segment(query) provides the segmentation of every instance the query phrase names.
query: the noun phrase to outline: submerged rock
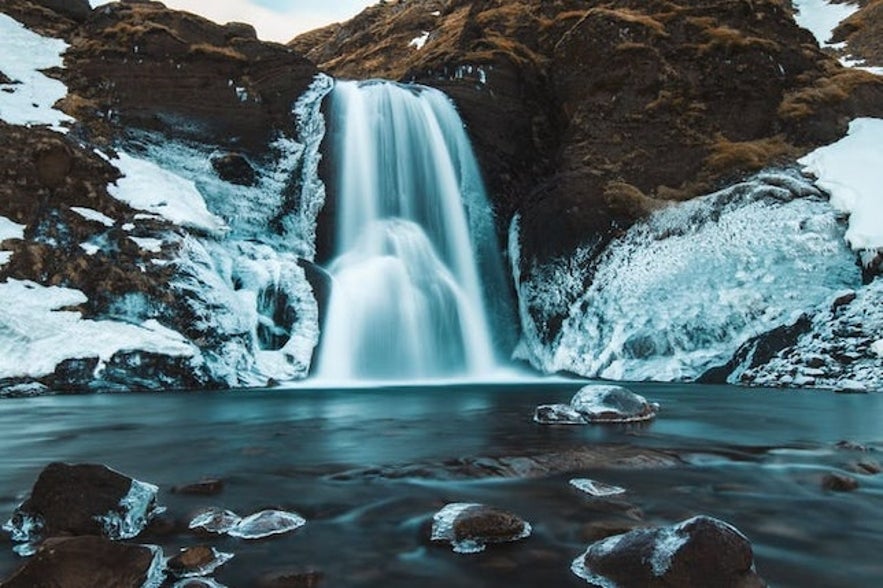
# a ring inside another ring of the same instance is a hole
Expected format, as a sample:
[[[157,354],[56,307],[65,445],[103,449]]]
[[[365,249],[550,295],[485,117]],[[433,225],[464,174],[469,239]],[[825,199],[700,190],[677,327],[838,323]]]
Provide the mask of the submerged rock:
[[[258,588],[316,588],[322,584],[324,577],[324,573],[316,570],[309,570],[307,571],[284,571],[266,574],[257,579],[255,586]]]
[[[837,492],[848,492],[856,490],[859,486],[858,480],[848,475],[836,473],[831,473],[825,475],[822,479],[822,488],[826,490]]]
[[[46,540],[33,558],[29,559],[14,575],[2,584],[7,588],[25,588],[59,586],[66,588],[134,588],[158,588],[164,580],[162,551],[158,547],[135,545],[114,542],[96,535],[70,538],[54,538]]]
[[[134,479],[101,465],[52,463],[41,472],[28,499],[21,504],[3,528],[10,533],[14,541],[27,543],[16,550],[23,555],[34,552],[27,547],[44,538],[62,535],[99,535],[115,540],[135,537],[144,529],[151,518],[161,510],[156,504],[157,487]]]
[[[233,554],[220,552],[210,546],[200,545],[182,549],[180,553],[168,560],[166,564],[168,571],[177,578],[184,578],[208,575],[234,557]]]
[[[662,588],[672,586],[680,588],[697,588],[711,586],[719,588],[745,588],[767,586],[757,574],[754,567],[752,548],[747,538],[731,525],[708,516],[698,516],[669,527],[638,529],[593,543],[572,565],[572,571],[590,584],[623,588]]]
[[[224,483],[222,479],[206,478],[196,482],[179,486],[175,486],[170,490],[174,493],[188,495],[203,495],[205,496],[218,494],[223,491]]]
[[[643,421],[653,419],[659,409],[659,403],[650,403],[643,397],[621,386],[605,385],[588,385],[579,390],[569,404],[541,405],[535,410],[534,421],[540,424],[622,423]]]
[[[479,504],[469,503],[451,503],[434,515],[430,539],[434,542],[449,542],[456,553],[477,553],[483,551],[487,544],[496,543],[513,542],[528,537],[531,533],[531,525],[513,513],[500,509]]]

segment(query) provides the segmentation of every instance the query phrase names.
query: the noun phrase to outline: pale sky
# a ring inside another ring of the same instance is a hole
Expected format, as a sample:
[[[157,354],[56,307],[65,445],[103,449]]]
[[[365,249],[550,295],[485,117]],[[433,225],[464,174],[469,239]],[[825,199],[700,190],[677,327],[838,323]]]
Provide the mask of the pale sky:
[[[252,24],[257,31],[259,38],[270,41],[287,42],[298,34],[335,22],[345,21],[359,13],[367,6],[375,4],[378,0],[161,0],[168,7],[197,14],[222,24],[232,21],[246,22]],[[106,4],[108,0],[89,0],[93,7]]]

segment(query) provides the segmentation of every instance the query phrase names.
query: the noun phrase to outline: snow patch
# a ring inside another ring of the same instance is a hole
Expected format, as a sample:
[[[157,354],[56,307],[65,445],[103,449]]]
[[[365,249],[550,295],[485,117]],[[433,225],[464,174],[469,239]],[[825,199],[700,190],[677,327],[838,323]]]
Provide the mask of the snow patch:
[[[140,350],[176,357],[189,357],[194,364],[202,361],[199,351],[180,334],[152,320],[139,325],[106,320],[99,321],[83,319],[80,312],[63,309],[73,307],[88,301],[81,291],[59,287],[45,287],[29,281],[10,280],[0,284],[0,378],[25,377],[35,378],[52,373],[57,365],[66,359],[96,357],[107,362],[117,351]]]
[[[651,568],[654,574],[658,577],[662,576],[669,571],[673,557],[689,540],[689,535],[683,531],[685,526],[695,519],[691,519],[671,528],[660,528],[653,544],[653,549],[650,559]]]
[[[883,248],[883,148],[883,119],[857,118],[850,123],[847,136],[833,144],[817,149],[799,160],[805,171],[817,177],[816,185],[831,194],[831,204],[839,210],[850,214],[849,225],[845,237],[854,250]]]
[[[409,46],[411,46],[418,50],[422,49],[426,43],[431,32],[425,31],[420,36],[416,37],[410,41]]]
[[[118,158],[111,163],[120,170],[124,176],[107,188],[111,195],[135,208],[148,211],[159,215],[175,224],[215,235],[224,233],[228,227],[224,221],[209,211],[201,194],[193,183],[167,170],[152,162],[133,157],[122,151],[118,151]]]
[[[141,248],[143,250],[152,253],[161,253],[164,240],[154,238],[138,237],[129,236],[128,238]]]
[[[40,70],[63,66],[62,55],[69,46],[62,40],[40,36],[6,14],[0,13],[0,37],[3,47],[0,53],[0,71],[15,83],[9,84],[0,84],[0,119],[12,125],[46,125],[59,132],[68,132],[63,123],[73,122],[73,118],[53,108],[54,104],[67,95],[67,88],[63,83],[44,74]]]
[[[23,239],[26,226],[14,222],[5,217],[0,216],[0,243],[8,239]],[[8,252],[0,251],[0,267],[6,264],[11,258],[13,252]]]
[[[860,8],[856,5],[848,3],[833,3],[826,0],[792,0],[795,10],[794,17],[798,25],[812,32],[821,47],[831,46],[830,41],[833,30],[844,20],[853,14]]]
[[[89,208],[79,207],[71,207],[71,210],[87,220],[97,222],[107,227],[112,227],[115,223],[114,219],[111,218],[98,211]]]

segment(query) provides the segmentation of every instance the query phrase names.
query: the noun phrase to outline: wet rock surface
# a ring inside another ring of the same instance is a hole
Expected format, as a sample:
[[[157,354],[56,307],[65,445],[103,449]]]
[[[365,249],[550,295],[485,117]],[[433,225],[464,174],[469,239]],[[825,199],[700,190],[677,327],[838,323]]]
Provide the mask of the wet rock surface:
[[[642,396],[636,394],[621,386],[597,385],[588,385],[579,390],[571,400],[570,404],[542,405],[537,408],[534,415],[534,421],[540,424],[551,425],[560,424],[625,423],[645,421],[654,419],[659,408],[659,403],[650,403]]]
[[[573,562],[573,572],[592,584],[614,584],[623,588],[638,587],[646,588],[676,586],[684,588],[714,586],[725,588],[763,587],[767,585],[755,572],[751,544],[745,536],[729,524],[707,516],[699,516],[670,527],[637,529],[622,535],[613,536],[591,545],[585,553]]]
[[[156,509],[155,497],[156,487],[138,481],[101,465],[52,463],[43,470],[34,485],[29,497],[19,508],[4,528],[13,532],[13,537],[20,541],[64,535],[100,535],[112,539],[131,538],[142,531]]]
[[[158,584],[156,571],[161,570],[161,552],[147,546],[124,544],[93,536],[67,538],[55,538],[47,540],[36,554],[11,577],[3,582],[3,586],[13,588],[27,588],[57,586],[68,588],[94,588],[99,586],[109,588],[130,588]],[[148,584],[149,579],[157,584]]]
[[[178,578],[183,578],[208,575],[233,558],[232,554],[220,552],[214,548],[206,545],[200,545],[182,549],[177,555],[170,557],[166,563],[166,567],[169,573]]]
[[[516,514],[494,507],[479,504],[461,503],[451,503],[433,516],[433,522],[431,530],[431,541],[450,543],[456,553],[477,553],[483,551],[488,544],[513,542],[529,537],[532,526]]]

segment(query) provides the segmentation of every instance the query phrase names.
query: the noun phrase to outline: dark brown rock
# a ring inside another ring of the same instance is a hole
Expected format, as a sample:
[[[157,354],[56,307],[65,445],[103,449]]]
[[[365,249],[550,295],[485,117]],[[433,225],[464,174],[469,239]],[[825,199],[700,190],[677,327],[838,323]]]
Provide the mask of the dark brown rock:
[[[211,574],[219,567],[231,559],[234,555],[220,552],[210,546],[204,545],[198,545],[184,548],[176,555],[170,558],[166,563],[166,567],[172,575],[177,577],[200,576]]]
[[[229,183],[246,186],[253,186],[256,182],[256,175],[254,169],[248,161],[242,154],[236,153],[230,153],[211,159],[212,165],[221,178]]]
[[[484,542],[494,542],[507,541],[522,534],[525,526],[523,519],[511,512],[496,508],[482,505],[478,505],[467,509],[460,513],[453,522],[454,539],[458,541],[471,540],[480,540]]]
[[[849,468],[852,472],[865,475],[875,475],[883,472],[883,467],[878,461],[870,459],[865,459],[851,464]]]
[[[40,5],[60,14],[79,22],[86,20],[89,16],[92,10],[88,0],[36,0],[36,4]]]
[[[836,492],[848,492],[856,490],[859,486],[859,482],[853,477],[838,473],[830,473],[823,476],[821,484],[823,489]]]
[[[114,538],[119,538],[119,532],[108,528],[102,518],[109,514],[119,516],[126,514],[120,502],[129,494],[135,480],[102,465],[92,464],[82,464],[70,465],[56,462],[48,465],[40,474],[28,498],[17,510],[16,515],[39,517],[42,521],[42,537],[50,537],[60,535],[110,535]],[[135,513],[135,517],[141,519],[141,523],[146,524],[152,505],[152,500],[145,512]]]
[[[156,557],[162,556],[148,547],[114,542],[98,537],[87,536],[83,537],[48,539],[34,557],[30,559],[11,577],[2,584],[6,588],[58,587],[71,588],[138,588],[144,585]]]
[[[593,578],[624,588],[661,588],[673,586],[680,588],[704,588],[708,586],[719,588],[742,588],[767,586],[755,571],[751,546],[747,538],[732,526],[710,517],[699,516],[671,527],[638,529],[594,543],[574,564],[574,571],[591,582]]]

